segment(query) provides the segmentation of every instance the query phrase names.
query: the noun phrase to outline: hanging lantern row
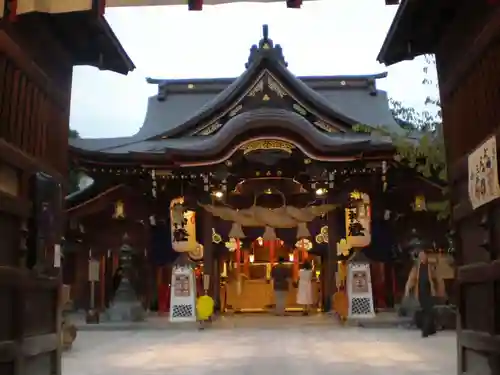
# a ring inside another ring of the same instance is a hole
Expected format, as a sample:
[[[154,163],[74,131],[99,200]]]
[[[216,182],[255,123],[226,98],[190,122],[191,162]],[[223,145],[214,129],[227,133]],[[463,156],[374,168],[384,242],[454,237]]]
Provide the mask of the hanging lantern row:
[[[155,198],[157,197],[157,185],[156,176],[156,172],[153,168],[150,173],[151,174],[152,184],[152,197]]]
[[[208,179],[215,176],[215,174],[211,172],[199,173],[179,173],[179,170],[174,173],[170,170],[163,170],[159,169],[155,172],[157,180],[188,180],[203,179],[204,183],[208,185]],[[89,172],[100,173],[104,173],[118,176],[123,175],[151,175],[151,171],[156,169],[142,168],[98,168],[94,167],[88,169]],[[369,167],[364,168],[350,168],[336,169],[328,171],[327,183],[333,184],[335,175],[343,176],[360,173],[367,174],[376,172],[379,168]],[[282,177],[284,173],[280,170],[276,171],[269,171],[265,172],[259,171],[255,171],[255,176],[258,177],[264,176],[269,177]],[[387,170],[387,162],[385,165],[385,173]]]

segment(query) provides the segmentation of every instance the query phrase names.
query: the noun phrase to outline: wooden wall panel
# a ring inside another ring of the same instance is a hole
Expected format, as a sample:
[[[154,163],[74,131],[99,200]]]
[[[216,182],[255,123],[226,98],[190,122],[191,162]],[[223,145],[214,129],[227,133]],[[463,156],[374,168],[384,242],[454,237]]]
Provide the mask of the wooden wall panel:
[[[71,59],[58,42],[49,24],[50,18],[32,15],[20,18],[18,22],[10,23],[0,19],[0,165],[15,169],[18,176],[18,189],[14,195],[11,188],[2,188],[0,200],[0,295],[0,322],[0,375],[59,375],[61,371],[60,361],[61,343],[59,335],[60,327],[60,311],[59,305],[61,280],[58,269],[51,268],[29,272],[23,266],[25,226],[31,215],[32,199],[28,182],[32,174],[39,171],[47,172],[63,184],[67,170],[67,148],[72,67]]]
[[[456,230],[457,268],[457,279],[458,285],[457,304],[459,308],[458,337],[458,373],[480,373],[484,375],[500,374],[500,266],[499,203],[494,201],[473,211],[468,196],[468,178],[467,155],[493,134],[497,134],[497,144],[500,144],[499,132],[500,128],[500,76],[497,71],[500,64],[500,26],[497,35],[490,35],[488,42],[474,60],[467,60],[480,42],[486,44],[484,30],[495,30],[500,23],[500,13],[491,10],[486,13],[485,2],[465,2],[455,24],[449,25],[448,32],[441,40],[441,47],[436,56],[440,84],[443,119],[443,130],[445,138],[448,163],[451,171],[451,191],[454,225]]]

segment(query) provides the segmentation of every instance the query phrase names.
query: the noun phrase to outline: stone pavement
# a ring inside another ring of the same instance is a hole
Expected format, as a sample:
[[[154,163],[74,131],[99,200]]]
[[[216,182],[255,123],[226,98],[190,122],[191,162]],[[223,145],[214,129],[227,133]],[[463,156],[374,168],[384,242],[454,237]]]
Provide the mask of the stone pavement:
[[[91,332],[80,332],[72,351],[63,356],[63,375],[257,375],[314,375],[352,375],[356,373],[366,375],[451,375],[456,373],[456,340],[454,332],[440,332],[437,336],[421,340],[418,331],[391,328],[371,329],[334,325],[291,325],[274,320],[274,327],[255,317],[249,317],[223,323],[222,329],[217,326],[204,331],[186,330],[97,331]],[[285,323],[287,317],[279,318]]]

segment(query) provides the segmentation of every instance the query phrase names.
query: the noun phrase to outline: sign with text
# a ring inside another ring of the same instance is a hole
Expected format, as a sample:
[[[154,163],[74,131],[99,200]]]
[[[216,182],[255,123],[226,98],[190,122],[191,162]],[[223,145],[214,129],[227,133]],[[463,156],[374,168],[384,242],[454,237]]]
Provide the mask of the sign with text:
[[[468,157],[468,194],[473,210],[500,197],[500,189],[498,175],[497,148],[496,143],[496,136],[493,135],[472,152]]]

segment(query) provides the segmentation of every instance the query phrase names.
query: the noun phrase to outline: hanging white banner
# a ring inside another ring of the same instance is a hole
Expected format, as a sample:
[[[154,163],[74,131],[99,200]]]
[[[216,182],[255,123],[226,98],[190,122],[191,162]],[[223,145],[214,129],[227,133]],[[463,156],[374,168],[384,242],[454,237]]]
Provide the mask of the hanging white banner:
[[[497,148],[496,143],[496,136],[494,135],[488,139],[472,152],[468,157],[468,174],[469,178],[468,189],[468,193],[471,204],[474,210],[479,207],[500,197],[500,188],[498,176]]]

